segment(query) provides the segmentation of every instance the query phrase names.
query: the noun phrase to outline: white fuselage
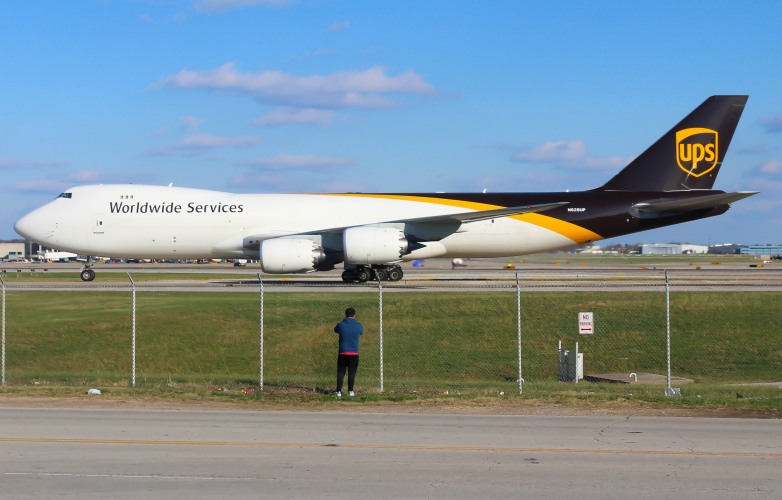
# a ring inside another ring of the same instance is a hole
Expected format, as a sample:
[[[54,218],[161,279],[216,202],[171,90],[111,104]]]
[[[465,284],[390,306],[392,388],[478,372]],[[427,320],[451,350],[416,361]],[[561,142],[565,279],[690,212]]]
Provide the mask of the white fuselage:
[[[135,185],[93,185],[73,188],[66,192],[71,197],[60,197],[20,219],[14,227],[20,235],[51,248],[88,255],[163,259],[222,258],[257,258],[257,252],[247,248],[245,238],[253,236],[261,240],[302,233],[326,232],[330,229],[369,225],[471,211],[450,205],[378,196],[316,194],[238,194],[183,188]],[[575,241],[552,230],[512,217],[464,223],[456,232],[404,256],[404,260],[434,257],[488,257],[526,254],[573,245]]]

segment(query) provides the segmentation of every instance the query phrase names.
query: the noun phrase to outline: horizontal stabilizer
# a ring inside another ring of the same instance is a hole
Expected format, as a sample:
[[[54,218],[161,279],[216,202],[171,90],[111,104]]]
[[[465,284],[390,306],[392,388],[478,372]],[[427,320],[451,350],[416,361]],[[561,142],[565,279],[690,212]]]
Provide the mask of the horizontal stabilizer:
[[[721,205],[730,204],[758,193],[746,191],[744,192],[726,193],[675,200],[663,199],[652,201],[633,204],[633,212],[637,212],[642,216],[646,213],[647,215],[662,216],[668,213],[679,213],[685,211],[712,208]]]

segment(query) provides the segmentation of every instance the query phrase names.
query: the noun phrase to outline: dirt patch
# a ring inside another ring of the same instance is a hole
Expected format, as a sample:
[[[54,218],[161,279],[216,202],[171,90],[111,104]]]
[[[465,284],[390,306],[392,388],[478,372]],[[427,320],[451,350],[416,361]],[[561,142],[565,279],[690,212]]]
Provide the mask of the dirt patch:
[[[149,409],[161,410],[256,411],[327,411],[385,413],[456,414],[572,416],[700,417],[723,418],[780,418],[780,412],[774,409],[706,408],[673,407],[633,401],[620,401],[600,402],[575,400],[562,403],[552,401],[495,398],[453,399],[448,398],[401,401],[382,401],[364,402],[348,400],[290,402],[280,401],[174,400],[145,397],[107,396],[35,397],[5,394],[0,396],[0,408],[76,408],[140,410]]]

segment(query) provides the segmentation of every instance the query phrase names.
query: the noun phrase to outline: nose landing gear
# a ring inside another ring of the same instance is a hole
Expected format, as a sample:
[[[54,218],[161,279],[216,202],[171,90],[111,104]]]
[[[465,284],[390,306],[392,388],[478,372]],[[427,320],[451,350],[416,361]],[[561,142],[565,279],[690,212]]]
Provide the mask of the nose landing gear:
[[[92,259],[89,255],[83,260],[83,264],[80,273],[81,280],[87,282],[94,280],[96,273],[91,268],[93,264]]]

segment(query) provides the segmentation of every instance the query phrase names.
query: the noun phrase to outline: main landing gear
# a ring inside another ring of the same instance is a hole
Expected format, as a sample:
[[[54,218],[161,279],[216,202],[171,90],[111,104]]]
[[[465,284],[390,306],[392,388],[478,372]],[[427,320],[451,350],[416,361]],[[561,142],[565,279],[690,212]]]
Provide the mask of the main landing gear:
[[[400,266],[396,265],[377,265],[372,267],[364,266],[358,266],[355,268],[345,270],[342,274],[343,281],[348,282],[358,282],[363,283],[369,281],[397,281],[401,280],[403,276],[403,272]]]
[[[94,280],[95,276],[95,271],[91,269],[93,263],[91,257],[88,256],[83,263],[80,273],[81,280],[87,282]]]

